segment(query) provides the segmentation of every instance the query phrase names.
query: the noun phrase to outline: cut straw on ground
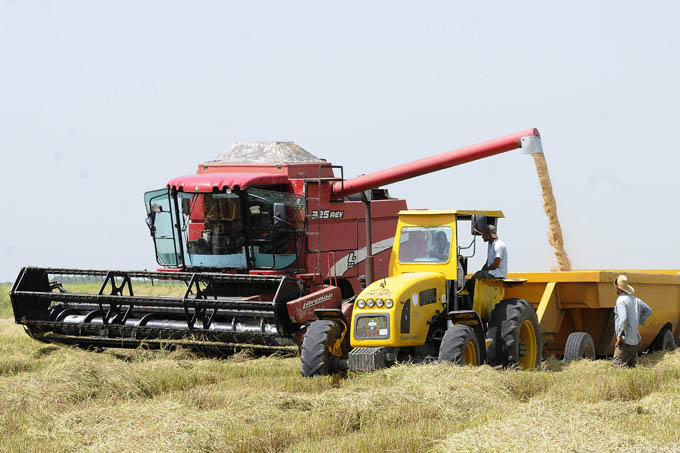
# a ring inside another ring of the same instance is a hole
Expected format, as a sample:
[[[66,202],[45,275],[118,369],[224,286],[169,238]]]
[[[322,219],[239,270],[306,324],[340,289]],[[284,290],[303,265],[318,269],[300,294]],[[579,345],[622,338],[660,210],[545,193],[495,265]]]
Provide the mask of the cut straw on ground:
[[[554,359],[544,362],[542,371],[516,371],[442,365],[402,365],[370,374],[351,374],[348,379],[301,378],[298,358],[253,358],[244,353],[227,359],[200,358],[186,351],[107,350],[101,353],[43,344],[30,339],[12,319],[1,319],[0,332],[0,451],[153,452],[198,451],[202,452],[479,451],[676,451],[680,446],[680,354],[657,354],[642,357],[637,369],[613,369],[607,361],[575,362],[567,366]]]

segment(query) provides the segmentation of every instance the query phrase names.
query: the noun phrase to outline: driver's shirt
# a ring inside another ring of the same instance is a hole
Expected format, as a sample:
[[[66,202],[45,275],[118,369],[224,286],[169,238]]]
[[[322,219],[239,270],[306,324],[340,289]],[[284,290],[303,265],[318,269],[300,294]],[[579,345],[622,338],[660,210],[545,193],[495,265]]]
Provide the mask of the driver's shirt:
[[[497,278],[506,278],[508,273],[507,252],[507,248],[505,244],[497,238],[488,244],[487,266],[491,266],[497,257],[501,259],[500,264],[497,268],[489,271],[490,274]]]

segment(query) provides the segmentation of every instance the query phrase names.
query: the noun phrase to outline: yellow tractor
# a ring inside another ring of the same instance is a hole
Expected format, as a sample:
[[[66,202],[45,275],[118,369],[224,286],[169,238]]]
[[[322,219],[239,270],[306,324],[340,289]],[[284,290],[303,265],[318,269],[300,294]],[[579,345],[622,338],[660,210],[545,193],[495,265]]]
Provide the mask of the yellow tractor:
[[[476,237],[486,231],[487,225],[495,225],[504,214],[499,211],[452,210],[409,210],[400,212],[389,265],[389,276],[371,283],[355,298],[350,325],[347,324],[341,310],[321,309],[315,311],[318,319],[308,327],[301,348],[301,374],[307,377],[354,371],[373,371],[402,361],[419,362],[437,361],[471,365],[490,364],[531,369],[540,364],[542,353],[541,333],[536,312],[528,301],[518,298],[504,298],[506,288],[524,284],[526,279],[475,279],[474,291],[469,291],[472,285],[466,284],[467,260],[475,254]],[[473,238],[468,245],[457,242],[468,227]]]

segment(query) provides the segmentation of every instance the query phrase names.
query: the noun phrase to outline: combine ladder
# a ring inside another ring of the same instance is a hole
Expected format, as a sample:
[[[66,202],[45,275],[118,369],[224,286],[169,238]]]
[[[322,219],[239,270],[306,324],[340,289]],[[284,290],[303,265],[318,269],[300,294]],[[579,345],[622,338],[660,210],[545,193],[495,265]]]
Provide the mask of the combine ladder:
[[[321,235],[322,203],[321,197],[322,189],[322,184],[335,182],[337,181],[344,182],[344,171],[342,166],[328,165],[320,164],[318,170],[318,176],[314,178],[304,178],[305,214],[305,224],[304,228],[305,234],[305,252],[316,254],[316,266],[314,272],[321,274]],[[340,169],[340,177],[322,177],[322,168]],[[310,248],[309,237],[315,236],[317,239],[315,248]],[[310,196],[309,187],[316,185],[316,196]],[[316,205],[316,216],[311,214],[310,206],[314,201]],[[310,221],[316,221],[316,231],[309,231]],[[342,201],[344,198],[344,184],[341,196],[338,200],[330,200],[331,202]]]

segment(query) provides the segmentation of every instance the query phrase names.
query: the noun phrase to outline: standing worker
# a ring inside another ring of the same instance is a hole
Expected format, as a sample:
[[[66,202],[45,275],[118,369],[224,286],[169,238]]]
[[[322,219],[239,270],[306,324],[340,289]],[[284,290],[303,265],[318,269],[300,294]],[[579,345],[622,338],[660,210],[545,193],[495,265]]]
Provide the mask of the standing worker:
[[[615,316],[615,330],[617,339],[615,349],[612,365],[619,367],[625,366],[634,367],[637,361],[637,355],[641,338],[638,328],[638,324],[644,325],[652,312],[651,308],[640,299],[634,296],[634,288],[628,284],[628,278],[624,275],[619,275],[614,282],[618,296],[614,310]]]

